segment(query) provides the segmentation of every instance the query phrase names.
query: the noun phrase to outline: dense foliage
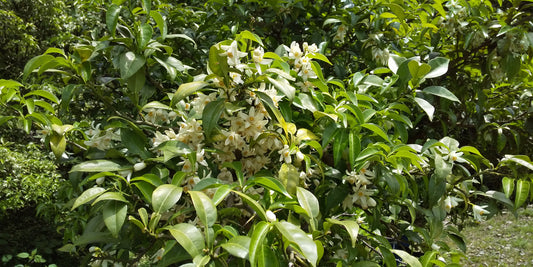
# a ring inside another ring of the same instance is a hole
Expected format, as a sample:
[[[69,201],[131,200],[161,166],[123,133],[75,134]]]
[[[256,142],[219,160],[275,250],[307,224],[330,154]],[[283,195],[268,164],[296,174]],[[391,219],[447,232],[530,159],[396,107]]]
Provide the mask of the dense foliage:
[[[216,266],[255,266],[378,265],[444,266],[457,264],[465,244],[459,229],[466,220],[481,220],[503,205],[513,210],[531,199],[531,129],[533,26],[530,19],[532,5],[526,1],[427,1],[229,1],[189,2],[180,4],[163,1],[123,1],[68,1],[71,11],[65,11],[72,30],[60,43],[28,61],[19,80],[0,80],[0,124],[10,129],[21,129],[45,142],[68,175],[71,187],[63,188],[55,209],[64,237],[63,252],[77,254],[85,264]],[[447,246],[446,239],[451,239],[460,250]]]

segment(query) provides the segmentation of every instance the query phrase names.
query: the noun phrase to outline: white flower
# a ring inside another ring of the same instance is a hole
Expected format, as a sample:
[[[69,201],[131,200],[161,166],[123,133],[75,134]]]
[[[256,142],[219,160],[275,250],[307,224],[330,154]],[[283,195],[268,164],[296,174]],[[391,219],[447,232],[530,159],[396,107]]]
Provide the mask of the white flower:
[[[308,45],[307,41],[306,43],[305,41],[303,44],[304,51],[307,53],[311,53],[312,54],[318,52],[318,48],[316,44],[313,43],[312,45]]]
[[[484,219],[483,215],[488,214],[490,214],[490,212],[486,210],[487,206],[479,206],[474,204],[473,207],[473,213],[474,217],[477,221],[481,221]]]
[[[352,207],[354,203],[360,206],[364,209],[366,209],[369,207],[373,207],[377,205],[376,201],[372,198],[370,197],[372,196],[374,192],[373,191],[366,188],[366,186],[355,186],[354,188],[353,186],[354,193],[347,196],[343,202],[342,205],[345,210]]]
[[[88,140],[84,142],[87,146],[94,147],[100,150],[106,150],[111,148],[112,146],[112,141],[119,141],[121,140],[120,136],[119,131],[113,132],[113,129],[110,128],[106,130],[104,135],[101,135],[101,134],[100,130],[96,131],[98,134],[93,135],[90,140]]]
[[[200,178],[196,176],[190,176],[184,180],[183,190],[186,192],[190,190],[199,182],[200,182]]]
[[[359,186],[355,188],[354,189],[355,192],[352,199],[356,204],[360,205],[363,209],[367,209],[369,207],[373,207],[377,205],[376,201],[372,198],[369,196],[373,195],[373,191],[366,188],[366,186]]]
[[[369,170],[369,166],[370,164],[368,161],[359,171],[353,170],[355,171],[349,172],[347,170],[347,176],[343,177],[344,181],[348,181],[350,184],[358,186],[364,186],[368,185],[372,183],[370,180],[374,179],[375,175],[374,171]]]
[[[165,248],[161,248],[150,258],[152,259],[152,263],[155,263],[161,260],[164,255],[165,251]]]
[[[262,47],[258,47],[254,49],[252,57],[254,63],[266,65],[266,64],[270,64],[272,61],[272,59],[265,59],[263,58],[264,54],[264,51]]]
[[[372,54],[376,62],[377,62],[383,65],[387,65],[388,64],[388,60],[390,55],[388,49],[380,49],[377,47],[373,47],[372,50]]]
[[[452,151],[447,155],[442,158],[451,162],[455,162],[462,163],[466,162],[466,160],[460,156],[464,155],[463,154],[463,152],[460,152]]]
[[[158,146],[162,143],[170,140],[170,139],[167,135],[163,135],[161,132],[157,131],[156,130],[155,135],[152,139],[152,144],[153,148],[157,147]]]
[[[455,197],[449,196],[444,200],[444,207],[446,211],[446,212],[450,212],[452,208],[456,207],[458,204],[458,202],[463,201],[460,199]]]
[[[229,75],[232,79],[235,84],[242,84],[245,82],[242,79],[242,75],[238,73],[234,72],[229,72]]]
[[[191,104],[193,108],[193,111],[200,116],[201,116],[202,113],[206,105],[211,102],[216,100],[216,93],[212,93],[208,95],[206,95],[200,92],[201,93],[197,93],[197,97],[191,101]]]
[[[233,66],[237,66],[241,64],[240,59],[241,58],[247,55],[247,53],[239,51],[238,46],[236,41],[233,41],[229,46],[225,45],[221,45],[221,47],[225,52],[220,55],[224,56],[223,55],[227,56],[227,61],[228,65]]]
[[[306,57],[302,57],[300,60],[301,68],[298,74],[300,76],[301,76],[304,81],[306,81],[310,78],[317,78],[317,77],[313,69],[312,68],[311,61],[310,59]]]
[[[334,36],[333,41],[337,41],[344,42],[345,36],[347,31],[347,27],[344,25],[340,25],[337,30],[335,37]]]
[[[299,44],[294,41],[293,41],[290,46],[289,50],[289,58],[292,59],[296,59],[296,60],[300,59],[303,55],[303,54],[299,46]]]
[[[280,161],[284,162],[288,164],[290,164],[292,161],[291,157],[291,153],[288,145],[284,145],[283,149],[282,149],[278,152],[280,155]]]
[[[119,171],[119,175],[121,175],[121,176],[126,178],[126,179],[129,184],[132,174],[132,170],[122,170],[124,171]]]
[[[305,82],[300,82],[296,83],[301,89],[302,92],[309,92],[311,88],[312,89],[316,87],[312,82],[308,81],[303,81]]]

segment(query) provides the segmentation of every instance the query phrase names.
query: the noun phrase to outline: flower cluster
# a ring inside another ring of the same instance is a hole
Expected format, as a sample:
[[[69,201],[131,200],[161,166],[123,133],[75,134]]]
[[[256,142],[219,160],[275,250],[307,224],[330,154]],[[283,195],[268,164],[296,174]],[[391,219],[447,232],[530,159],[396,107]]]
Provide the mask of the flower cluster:
[[[103,151],[112,148],[113,144],[112,141],[121,141],[120,134],[120,130],[113,131],[115,130],[113,128],[109,128],[104,131],[100,130],[100,124],[99,124],[84,132],[90,139],[84,142],[87,146],[96,148]]]
[[[152,151],[159,152],[157,147],[168,141],[178,141],[187,145],[194,152],[196,157],[182,156],[178,166],[188,175],[183,181],[184,190],[189,190],[202,179],[212,175],[222,181],[235,182],[233,172],[228,169],[226,163],[241,161],[243,174],[248,178],[263,169],[275,167],[282,163],[292,163],[294,154],[297,154],[297,161],[302,162],[303,154],[297,149],[292,148],[286,139],[281,138],[282,130],[278,124],[273,123],[267,110],[258,96],[258,92],[269,97],[276,107],[283,97],[271,83],[267,83],[264,79],[244,86],[245,82],[261,75],[268,75],[284,86],[291,86],[289,82],[298,79],[301,86],[309,91],[315,86],[309,81],[317,78],[310,55],[318,52],[318,45],[305,43],[301,46],[295,42],[286,48],[285,58],[297,76],[294,78],[288,77],[292,74],[272,71],[269,67],[274,60],[266,57],[262,47],[252,48],[249,63],[245,59],[249,54],[240,50],[238,41],[233,41],[227,45],[220,45],[219,56],[225,57],[231,69],[226,78],[211,74],[195,78],[196,81],[205,80],[211,82],[211,86],[184,99],[177,103],[177,110],[169,112],[162,109],[147,109],[145,120],[156,125],[164,123],[170,124],[170,127],[162,131],[155,131],[152,137]],[[207,141],[202,120],[207,105],[214,101],[222,101],[228,105],[232,102],[240,101],[238,109],[225,109],[217,120],[217,127],[215,135]]]
[[[372,184],[371,180],[375,178],[375,173],[368,169],[370,163],[367,163],[358,171],[347,172],[347,175],[343,177],[343,182],[347,182],[352,186],[353,194],[349,194],[345,199],[342,204],[344,209],[352,208],[354,203],[360,206],[365,209],[376,206],[376,202],[371,196],[374,194],[373,190],[367,188],[367,186]]]

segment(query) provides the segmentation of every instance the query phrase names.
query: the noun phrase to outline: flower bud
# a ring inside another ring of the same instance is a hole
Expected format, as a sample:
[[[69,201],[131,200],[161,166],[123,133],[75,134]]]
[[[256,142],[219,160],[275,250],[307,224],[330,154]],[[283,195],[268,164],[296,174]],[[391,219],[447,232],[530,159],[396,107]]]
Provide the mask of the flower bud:
[[[105,177],[100,177],[96,179],[96,184],[100,185],[105,181]]]
[[[146,163],[142,162],[138,162],[140,163],[136,163],[133,168],[134,168],[135,171],[139,171],[145,168],[146,167]]]
[[[266,212],[266,217],[269,222],[273,222],[277,220],[276,216],[272,211],[268,210]]]

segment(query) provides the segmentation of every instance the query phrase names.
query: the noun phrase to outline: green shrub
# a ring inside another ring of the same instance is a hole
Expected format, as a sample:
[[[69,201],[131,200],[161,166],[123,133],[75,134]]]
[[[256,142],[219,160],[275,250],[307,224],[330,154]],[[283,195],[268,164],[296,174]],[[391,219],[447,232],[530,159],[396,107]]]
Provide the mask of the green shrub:
[[[63,181],[60,175],[56,169],[56,165],[48,153],[43,152],[36,144],[30,143],[26,145],[4,143],[0,145],[0,163],[2,167],[0,169],[0,212],[4,213],[10,210],[15,210],[33,206],[39,203],[51,203],[54,199],[54,195]]]

